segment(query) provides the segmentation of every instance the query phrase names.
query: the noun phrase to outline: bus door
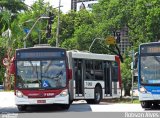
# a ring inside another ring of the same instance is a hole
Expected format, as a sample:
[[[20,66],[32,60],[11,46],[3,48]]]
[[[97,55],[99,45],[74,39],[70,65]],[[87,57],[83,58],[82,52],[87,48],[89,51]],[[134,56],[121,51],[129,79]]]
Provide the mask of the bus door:
[[[104,75],[105,89],[105,96],[107,97],[108,96],[112,96],[112,81],[111,80],[112,76],[111,72],[112,74],[112,69],[111,62],[104,62]]]
[[[83,71],[83,61],[80,59],[74,59],[74,69],[75,73],[74,71],[75,78],[74,76],[75,80],[75,98],[78,97],[76,98],[80,97],[83,97],[84,95],[84,86]]]

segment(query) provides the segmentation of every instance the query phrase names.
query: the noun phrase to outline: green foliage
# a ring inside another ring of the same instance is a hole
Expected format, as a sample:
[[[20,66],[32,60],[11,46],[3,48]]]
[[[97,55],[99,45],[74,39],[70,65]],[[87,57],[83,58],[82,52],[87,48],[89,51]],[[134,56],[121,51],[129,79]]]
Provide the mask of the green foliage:
[[[25,10],[27,10],[27,6],[24,4],[23,0],[1,0],[0,3],[0,9],[4,10],[7,9],[13,13],[18,13],[18,11]]]
[[[89,50],[89,48],[94,39],[97,39],[91,48],[91,52],[113,54],[119,54],[115,46],[111,45],[106,45],[104,40],[108,35],[113,35],[113,31],[120,30],[127,26],[128,30],[128,37],[130,41],[134,43],[133,49],[137,51],[139,44],[147,42],[156,41],[160,40],[160,0],[99,0],[99,3],[94,5],[92,11],[88,11],[84,9],[77,12],[71,11],[66,14],[60,13],[59,43],[59,46],[67,49],[68,50],[74,49],[83,50]],[[42,43],[48,43],[55,47],[56,40],[57,22],[58,11],[50,6],[49,3],[44,3],[44,0],[39,0],[34,3],[28,10],[26,6],[22,0],[0,0],[0,34],[10,28],[12,32],[12,36],[10,40],[7,38],[2,38],[0,35],[0,47],[5,51],[1,53],[1,59],[5,54],[7,46],[11,46],[13,51],[17,48],[23,48],[23,40],[26,35],[23,29],[31,29],[36,20],[41,16],[48,16],[49,11],[53,12],[55,15],[54,23],[52,25],[52,38],[46,39],[45,33],[46,33],[47,20],[43,19],[35,25],[31,33],[27,39],[27,47],[33,46],[35,44],[39,43],[39,35]],[[124,85],[129,85],[131,80],[131,73],[130,68],[131,58],[126,56],[124,62],[122,65],[122,75],[123,81]],[[1,67],[1,73],[3,70]]]

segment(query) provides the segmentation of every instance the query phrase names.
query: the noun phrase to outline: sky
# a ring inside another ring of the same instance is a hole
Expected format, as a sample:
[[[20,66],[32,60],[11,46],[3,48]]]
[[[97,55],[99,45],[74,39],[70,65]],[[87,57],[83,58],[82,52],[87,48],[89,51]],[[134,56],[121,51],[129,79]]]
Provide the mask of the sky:
[[[64,13],[67,13],[71,8],[71,0],[61,0],[61,6],[64,6],[60,8]],[[50,2],[50,6],[51,5],[54,7],[52,8],[57,7],[58,7],[59,3],[59,0],[43,0],[46,2]],[[25,3],[30,6],[36,1],[38,0],[25,0]]]

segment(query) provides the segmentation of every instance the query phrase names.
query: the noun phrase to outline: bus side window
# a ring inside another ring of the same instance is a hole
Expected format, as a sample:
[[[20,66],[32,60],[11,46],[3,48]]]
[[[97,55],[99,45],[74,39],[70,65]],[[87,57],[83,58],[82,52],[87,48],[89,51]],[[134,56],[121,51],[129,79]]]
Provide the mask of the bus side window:
[[[95,79],[98,80],[103,80],[104,76],[103,78],[103,70],[102,61],[95,61]]]
[[[94,80],[94,76],[93,65],[93,61],[91,60],[85,60],[86,72],[85,71],[86,75],[85,73],[85,79],[88,80]]]

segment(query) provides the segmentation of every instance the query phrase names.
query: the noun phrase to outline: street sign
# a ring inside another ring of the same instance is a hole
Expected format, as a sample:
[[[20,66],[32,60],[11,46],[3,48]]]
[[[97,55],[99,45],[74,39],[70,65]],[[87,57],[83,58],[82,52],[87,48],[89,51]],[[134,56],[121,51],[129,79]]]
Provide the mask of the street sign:
[[[8,58],[4,58],[3,60],[3,64],[4,66],[8,66],[9,65],[9,61]]]
[[[106,39],[106,43],[109,45],[115,45],[116,43],[115,37],[113,36],[108,36]]]
[[[30,29],[26,28],[24,28],[23,30],[27,35],[29,33]]]

